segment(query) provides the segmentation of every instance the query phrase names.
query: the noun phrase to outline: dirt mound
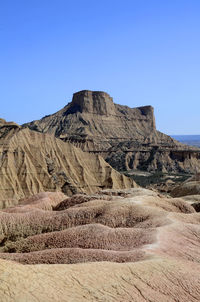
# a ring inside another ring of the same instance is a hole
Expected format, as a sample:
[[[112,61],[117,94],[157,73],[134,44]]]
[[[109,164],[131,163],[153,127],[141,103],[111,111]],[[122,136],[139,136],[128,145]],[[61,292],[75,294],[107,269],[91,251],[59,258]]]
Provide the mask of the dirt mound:
[[[123,200],[119,199],[110,201],[106,200],[94,200],[80,204],[81,205],[74,206],[62,211],[50,211],[32,207],[31,206],[27,212],[27,205],[24,206],[24,211],[22,206],[17,207],[10,212],[4,211],[0,212],[0,237],[4,244],[10,240],[14,241],[19,239],[38,234],[47,233],[57,231],[61,231],[68,228],[92,224],[101,224],[113,228],[155,228],[167,224],[168,220],[166,218],[166,212],[152,207],[143,207],[132,202],[132,200]]]
[[[143,250],[136,249],[129,251],[121,251],[109,250],[93,249],[71,248],[59,248],[57,249],[51,249],[34,252],[24,253],[15,253],[9,254],[5,253],[1,253],[1,258],[10,260],[18,262],[24,264],[39,264],[37,263],[44,264],[73,264],[91,262],[97,262],[106,261],[122,263],[127,262],[134,262],[144,260],[149,258]]]
[[[61,192],[42,192],[35,195],[19,200],[18,205],[17,207],[10,207],[3,210],[4,212],[11,213],[29,212],[30,210],[35,208],[36,209],[51,210],[62,203],[62,201],[66,199],[66,195]]]
[[[151,228],[147,230],[143,228],[111,228],[97,223],[93,224],[85,225],[69,228],[65,230],[57,232],[52,232],[44,234],[29,237],[23,240],[16,241],[15,243],[8,244],[5,249],[9,252],[29,252],[42,250],[56,248],[72,248],[95,249],[99,249],[119,251],[123,251],[130,250],[140,247],[145,244],[149,244],[155,241],[155,231]]]
[[[80,204],[93,200],[112,200],[112,197],[108,196],[105,195],[101,193],[102,194],[90,195],[91,196],[80,194],[74,195],[63,200],[58,204],[55,206],[53,208],[54,211],[59,211],[64,210],[73,206],[77,206]]]
[[[195,302],[200,300],[199,286],[200,282],[200,258],[199,254],[200,244],[200,216],[188,202],[180,198],[169,198],[148,190],[135,189],[120,191],[117,197],[117,190],[106,191],[100,195],[78,195],[68,198],[61,193],[41,193],[28,199],[21,200],[19,205],[10,209],[0,211],[0,236],[1,240],[0,253],[0,271],[1,277],[0,292],[2,301],[12,301],[20,302],[24,300],[31,302],[40,301],[116,301],[120,301],[187,302]]]

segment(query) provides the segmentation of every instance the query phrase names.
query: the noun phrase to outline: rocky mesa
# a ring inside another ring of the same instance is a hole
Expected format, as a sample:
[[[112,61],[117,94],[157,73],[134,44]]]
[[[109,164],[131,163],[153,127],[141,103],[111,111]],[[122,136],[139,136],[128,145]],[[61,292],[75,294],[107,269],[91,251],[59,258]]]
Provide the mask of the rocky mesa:
[[[186,172],[195,173],[199,171],[200,167],[200,149],[191,147],[180,143],[169,136],[162,133],[156,130],[154,111],[153,106],[146,106],[134,108],[120,105],[114,103],[112,98],[106,92],[84,90],[74,94],[72,101],[62,109],[54,114],[50,115],[38,120],[23,125],[39,132],[52,134],[64,141],[70,142],[85,151],[102,155],[111,166],[120,171],[125,171],[137,169],[140,170],[170,172]]]

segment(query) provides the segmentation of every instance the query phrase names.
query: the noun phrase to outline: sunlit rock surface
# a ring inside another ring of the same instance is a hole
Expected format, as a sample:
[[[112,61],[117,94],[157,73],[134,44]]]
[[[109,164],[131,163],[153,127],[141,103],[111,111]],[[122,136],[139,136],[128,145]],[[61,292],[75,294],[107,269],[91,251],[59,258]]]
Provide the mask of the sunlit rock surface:
[[[132,108],[120,105],[114,103],[112,98],[107,93],[100,91],[94,91],[84,90],[78,92],[73,95],[72,102],[68,103],[64,108],[54,114],[46,116],[40,120],[33,121],[24,125],[24,127],[29,127],[30,129],[45,133],[50,133],[63,140],[68,141],[88,152],[98,154],[104,157],[111,166],[120,171],[127,171],[137,169],[147,171],[180,172],[195,173],[200,171],[200,149],[182,144],[170,137],[156,130],[156,127],[153,107],[149,105],[140,107]]]
[[[36,132],[28,129],[24,129],[14,123],[8,123],[0,119],[0,208],[15,205],[19,199],[44,191],[60,191],[68,195],[79,193],[92,193],[100,190],[104,188],[112,188],[117,189],[130,188],[136,186],[133,180],[115,171],[101,156],[93,154],[86,153],[69,143],[65,143],[51,135]]]

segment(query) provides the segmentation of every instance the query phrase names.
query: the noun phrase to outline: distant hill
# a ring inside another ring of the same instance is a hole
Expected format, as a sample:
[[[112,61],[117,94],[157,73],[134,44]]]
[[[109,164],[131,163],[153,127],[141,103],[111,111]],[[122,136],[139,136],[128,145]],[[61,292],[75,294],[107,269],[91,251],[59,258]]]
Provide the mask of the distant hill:
[[[187,144],[193,146],[200,147],[200,135],[172,135],[172,137],[182,143]]]

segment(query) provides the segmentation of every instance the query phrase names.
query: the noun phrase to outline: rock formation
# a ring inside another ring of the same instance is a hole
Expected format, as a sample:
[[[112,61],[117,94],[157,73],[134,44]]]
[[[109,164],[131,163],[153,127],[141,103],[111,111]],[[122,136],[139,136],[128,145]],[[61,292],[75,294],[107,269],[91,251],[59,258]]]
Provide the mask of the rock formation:
[[[63,301],[80,302],[84,301],[143,302],[149,301],[156,302],[193,302],[200,301],[200,256],[199,252],[200,240],[199,215],[188,202],[180,198],[168,198],[146,189],[135,188],[127,190],[107,190],[95,195],[78,195],[66,198],[62,193],[41,193],[24,200],[17,206],[0,211],[0,272],[1,278],[0,289],[1,301],[30,302],[40,301],[51,302]]]
[[[199,169],[199,151],[183,145],[156,130],[153,109],[149,106],[132,109],[125,106],[115,105],[112,100],[106,93],[100,92],[83,91],[74,95],[72,102],[59,112],[28,125],[32,130],[0,119],[0,207],[11,206],[0,211],[0,291],[1,301],[57,302],[58,301],[81,302],[86,301],[135,302],[193,302],[200,301],[200,221],[199,217],[200,205],[200,174],[194,176],[171,192],[174,198],[149,190],[140,188],[131,180],[113,169],[100,155],[101,153],[112,165],[122,169],[138,169],[176,171],[193,171]],[[82,147],[85,152],[69,143]]]
[[[25,129],[14,123],[8,123],[0,119],[0,207],[3,207],[15,204],[17,200],[42,191],[61,191],[67,195],[71,195],[75,193],[92,193],[104,188],[128,188],[136,185],[132,180],[114,170],[101,156],[92,154],[86,153],[75,147],[69,143],[65,143],[51,135]]]
[[[68,141],[88,152],[101,154],[109,164],[120,171],[135,169],[154,171],[158,170],[165,172],[197,172],[200,168],[200,149],[187,146],[180,143],[168,136],[156,130],[153,106],[147,106],[135,108],[114,104],[112,99],[106,92],[92,91],[84,90],[74,94],[72,102],[56,113],[24,125],[26,127],[40,132],[53,134],[64,141]]]
[[[200,173],[197,173],[197,174],[188,179],[179,185],[174,188],[171,192],[171,196],[175,197],[188,196],[199,196],[200,194]]]

